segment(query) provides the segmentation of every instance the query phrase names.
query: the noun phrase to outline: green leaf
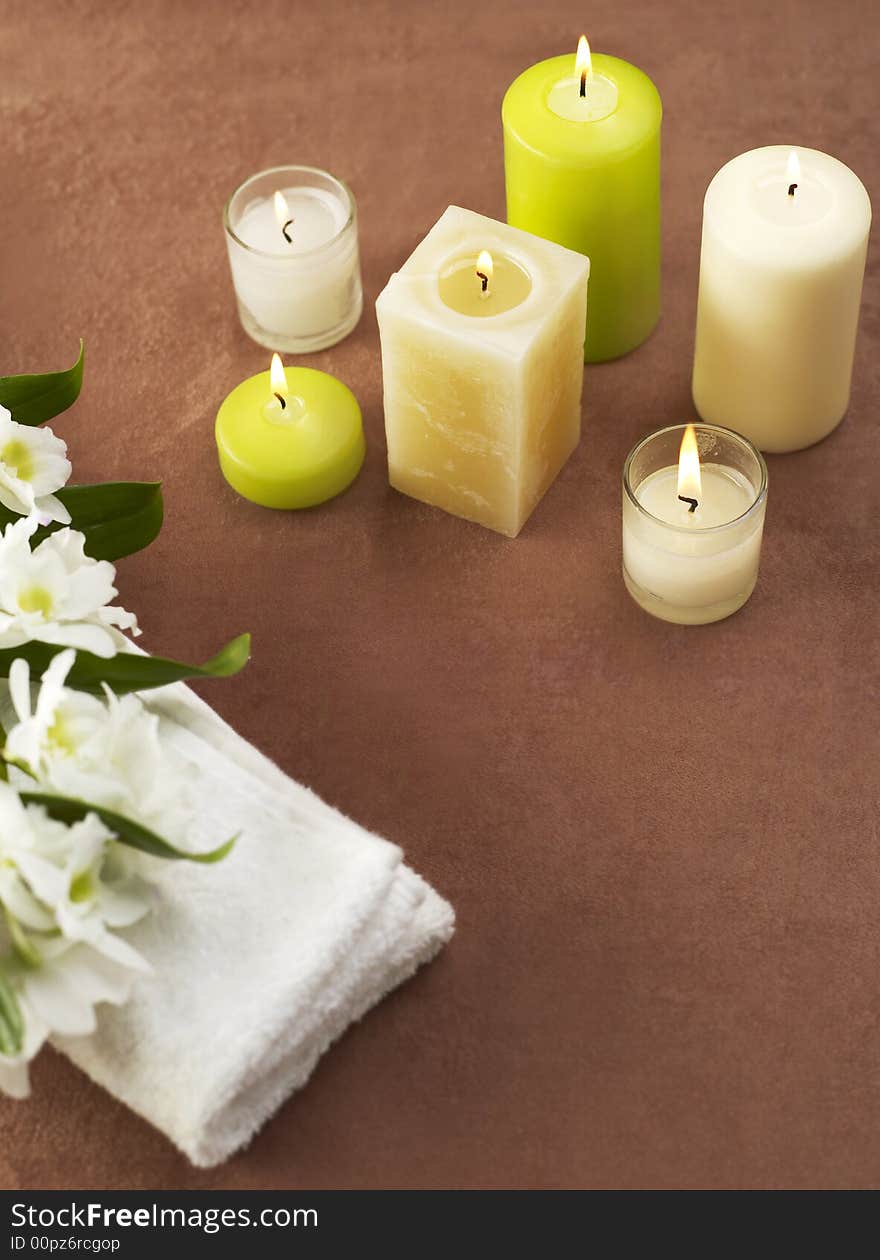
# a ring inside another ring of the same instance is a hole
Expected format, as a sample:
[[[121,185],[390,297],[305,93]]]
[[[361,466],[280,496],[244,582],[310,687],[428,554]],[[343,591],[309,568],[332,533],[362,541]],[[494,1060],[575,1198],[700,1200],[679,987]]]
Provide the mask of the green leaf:
[[[85,552],[94,559],[114,561],[144,548],[154,540],[160,531],[163,519],[163,503],[160,483],[114,482],[90,486],[69,486],[58,491],[57,496],[71,512],[71,527],[85,534]],[[55,522],[36,532],[31,541],[32,548],[61,526]],[[0,530],[21,517],[0,505]]]
[[[155,833],[132,820],[103,807],[71,798],[36,792],[20,792],[23,803],[43,806],[51,818],[69,825],[84,820],[89,813],[96,814],[122,843],[156,857],[171,860],[188,860],[203,864],[211,864],[222,860],[231,850],[237,839],[237,835],[208,853],[193,853],[178,849]]]
[[[229,677],[238,673],[248,661],[250,653],[250,634],[243,634],[234,639],[203,665],[196,666],[158,657],[122,652],[107,660],[86,652],[78,651],[66,684],[76,689],[100,694],[104,682],[118,695],[152,688],[188,679]],[[42,675],[51,660],[62,648],[56,645],[31,642],[20,647],[0,650],[0,677],[7,677],[13,660],[21,656],[30,663],[32,676]]]
[[[0,970],[0,1052],[11,1057],[21,1053],[24,1037],[24,1022],[15,991],[4,974]]]
[[[69,408],[78,398],[82,383],[84,359],[84,344],[81,339],[79,357],[70,369],[42,374],[0,377],[0,403],[11,411],[13,419],[18,423],[31,426],[41,424]]]

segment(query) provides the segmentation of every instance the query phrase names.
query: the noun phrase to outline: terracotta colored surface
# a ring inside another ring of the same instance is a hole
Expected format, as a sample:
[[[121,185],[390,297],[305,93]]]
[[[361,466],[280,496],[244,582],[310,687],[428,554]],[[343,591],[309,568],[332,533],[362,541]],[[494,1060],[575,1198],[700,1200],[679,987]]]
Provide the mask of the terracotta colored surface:
[[[504,217],[499,104],[506,85],[531,60],[571,48],[585,18],[572,4],[171,3],[6,3],[0,12],[3,79],[2,371],[63,365],[83,334],[90,355],[83,398],[62,422],[80,479],[163,477],[168,521],[160,542],[121,570],[122,602],[140,611],[148,648],[199,659],[240,629],[254,630],[254,659],[244,677],[202,691],[243,733],[333,803],[406,847],[411,862],[457,905],[460,930],[447,953],[352,1031],[247,1152],[213,1173],[194,1173],[164,1140],[49,1052],[36,1068],[30,1105],[3,1103],[0,1175],[6,1187],[670,1186],[874,1186],[880,1183],[880,862],[877,803],[880,277],[872,250],[850,418],[813,451],[773,459],[764,562],[757,592],[740,616],[694,631],[652,622],[627,599],[619,574],[620,472],[628,447],[650,428],[691,415],[689,382],[702,192],[714,171],[737,151],[789,139],[835,152],[879,194],[878,17],[872,1],[724,5],[598,0],[588,8],[594,46],[633,59],[655,77],[665,101],[665,315],[657,335],[631,358],[587,371],[584,442],[518,542],[514,543],[400,497],[386,487],[378,346],[372,302],[391,272],[450,201]],[[245,174],[287,160],[326,165],[349,181],[359,198],[367,312],[352,338],[307,361],[340,375],[363,404],[370,452],[357,485],[327,510],[275,515],[240,502],[221,480],[213,453],[212,418],[227,389],[268,362],[237,326],[219,221],[221,202]]]

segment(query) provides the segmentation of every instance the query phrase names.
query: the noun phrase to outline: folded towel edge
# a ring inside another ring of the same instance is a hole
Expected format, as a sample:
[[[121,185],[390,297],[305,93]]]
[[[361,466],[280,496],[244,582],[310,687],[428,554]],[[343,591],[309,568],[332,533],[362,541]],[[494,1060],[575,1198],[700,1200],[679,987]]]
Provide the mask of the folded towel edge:
[[[383,971],[376,971],[372,983],[364,986],[349,1005],[342,1004],[325,1026],[320,1040],[315,1040],[305,1061],[295,1051],[280,1060],[274,1072],[257,1080],[246,1095],[239,1095],[207,1125],[199,1126],[193,1133],[179,1136],[174,1141],[195,1166],[208,1168],[218,1165],[248,1144],[289,1098],[305,1085],[329,1047],[385,997],[436,956],[452,937],[456,927],[453,907],[416,873],[404,866],[400,873],[424,885],[425,894],[406,930],[401,933]]]

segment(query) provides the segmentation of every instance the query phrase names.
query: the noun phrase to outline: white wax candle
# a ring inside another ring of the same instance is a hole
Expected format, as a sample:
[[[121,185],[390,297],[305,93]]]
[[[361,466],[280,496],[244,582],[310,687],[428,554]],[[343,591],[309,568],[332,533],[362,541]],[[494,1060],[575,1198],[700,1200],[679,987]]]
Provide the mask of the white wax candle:
[[[693,384],[694,402],[702,419],[745,433],[760,449],[774,453],[799,449],[822,439],[840,422],[848,406],[852,366],[871,211],[867,191],[851,170],[835,159],[816,150],[775,146],[743,153],[717,172],[705,196]]]
[[[467,210],[450,206],[379,296],[376,307],[381,337],[385,414],[390,482],[400,491],[512,537],[516,535],[580,439],[583,342],[589,261],[582,255]]]
[[[340,340],[354,326],[361,312],[362,300],[354,201],[346,187],[326,173],[308,168],[291,167],[265,172],[246,182],[232,197],[226,212],[227,241],[232,276],[244,328],[261,344],[295,353],[319,349]]]
[[[701,464],[701,486],[694,511],[690,502],[679,499],[679,465],[665,465],[634,481],[629,474],[640,448],[650,447],[650,437],[627,460],[623,509],[623,562],[625,583],[639,605],[662,619],[683,624],[703,624],[729,615],[746,602],[757,580],[766,500],[762,466],[755,452],[755,467],[760,478],[757,485],[739,467],[704,460]],[[716,456],[730,452],[740,457],[727,443],[746,443],[736,435],[719,438],[703,433],[699,436],[702,447],[714,446]]]

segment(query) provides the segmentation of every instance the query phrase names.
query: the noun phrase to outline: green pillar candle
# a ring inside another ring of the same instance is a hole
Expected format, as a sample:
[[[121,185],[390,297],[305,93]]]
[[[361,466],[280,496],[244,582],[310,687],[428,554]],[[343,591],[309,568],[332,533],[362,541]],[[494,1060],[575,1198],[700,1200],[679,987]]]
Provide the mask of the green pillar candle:
[[[508,223],[587,255],[591,261],[584,360],[594,362],[617,358],[644,342],[655,326],[660,314],[660,153],[661,101],[653,82],[640,70],[619,58],[598,54],[591,58],[584,39],[576,56],[549,58],[523,72],[508,89],[502,105]]]

